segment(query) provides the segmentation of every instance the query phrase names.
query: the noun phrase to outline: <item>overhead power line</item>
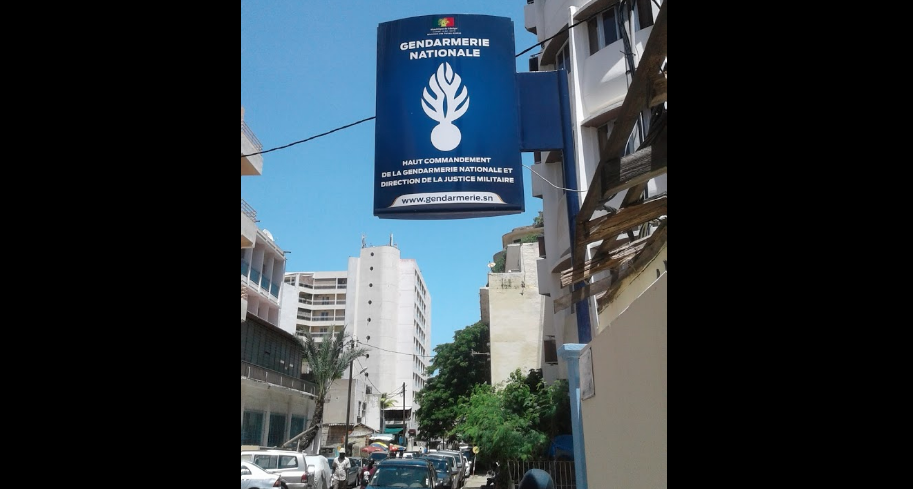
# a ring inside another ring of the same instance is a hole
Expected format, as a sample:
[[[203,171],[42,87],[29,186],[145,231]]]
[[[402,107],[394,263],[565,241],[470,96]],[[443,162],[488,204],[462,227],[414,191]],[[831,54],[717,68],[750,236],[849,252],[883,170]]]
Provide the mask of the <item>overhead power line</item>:
[[[376,115],[350,124],[345,125],[323,133],[298,141],[282,146],[258,152],[247,154],[242,154],[241,158],[264,154],[283,149],[315,139],[322,137],[347,128],[375,119]],[[602,9],[589,16],[589,17],[562,29],[554,35],[546,39],[535,44],[515,55],[515,58],[517,58],[538,46],[540,46],[568,31],[572,28],[588,21],[604,11],[614,7],[614,3],[613,5]]]

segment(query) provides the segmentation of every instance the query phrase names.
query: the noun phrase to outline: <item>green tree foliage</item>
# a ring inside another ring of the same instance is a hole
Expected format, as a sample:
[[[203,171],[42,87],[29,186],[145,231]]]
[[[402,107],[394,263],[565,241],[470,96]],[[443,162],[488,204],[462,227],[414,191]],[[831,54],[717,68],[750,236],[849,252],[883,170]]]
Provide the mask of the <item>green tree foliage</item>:
[[[343,373],[354,359],[364,356],[367,352],[367,348],[352,348],[352,342],[346,340],[345,329],[338,331],[333,337],[327,337],[322,341],[317,341],[306,331],[301,342],[304,348],[305,359],[311,372],[311,377],[316,385],[316,405],[315,412],[306,430],[287,441],[283,446],[288,445],[300,438],[302,447],[309,446],[317,434],[319,426],[323,423],[324,407],[327,395],[334,381],[342,378]]]
[[[507,460],[529,460],[543,457],[552,439],[558,434],[571,434],[570,407],[567,381],[561,380],[548,385],[544,382],[541,369],[533,369],[524,377],[518,368],[510,376],[508,380],[496,386],[484,385],[476,386],[470,399],[465,399],[459,409],[462,413],[462,420],[456,428],[470,443],[479,447],[480,451],[475,460],[482,466],[491,466],[497,461],[504,465]],[[498,480],[497,484],[500,488],[506,481]]]
[[[473,392],[472,396],[459,407],[464,411],[463,421],[455,428],[480,449],[477,459],[483,464],[512,459],[526,460],[537,456],[548,441],[546,435],[537,429],[541,410],[540,399],[530,391],[518,369],[512,373],[507,383],[502,386],[479,385]]]
[[[388,393],[382,393],[379,398],[379,404],[382,411],[388,408],[392,407],[396,404],[396,400]]]
[[[495,264],[491,269],[491,273],[503,273],[505,270],[506,254],[502,252],[497,255],[494,262]]]
[[[426,439],[443,439],[454,441],[457,437],[456,425],[463,418],[460,408],[461,399],[469,399],[477,385],[490,383],[490,364],[488,355],[473,355],[472,352],[489,352],[489,326],[481,321],[455,332],[453,342],[439,345],[434,349],[435,355],[426,371],[429,378],[424,387],[417,395],[417,401],[420,407],[416,412],[419,430]]]
[[[385,425],[384,418],[385,410],[392,407],[396,405],[396,400],[391,393],[382,393],[379,397],[380,417],[380,421],[379,426],[383,427]]]

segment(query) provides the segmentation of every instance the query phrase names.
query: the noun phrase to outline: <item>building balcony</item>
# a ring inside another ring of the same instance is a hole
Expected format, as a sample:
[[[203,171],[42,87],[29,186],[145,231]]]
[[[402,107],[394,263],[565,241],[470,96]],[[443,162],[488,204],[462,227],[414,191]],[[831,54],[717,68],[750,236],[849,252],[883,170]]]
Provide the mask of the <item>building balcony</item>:
[[[537,34],[537,26],[539,22],[538,15],[538,9],[534,1],[528,0],[527,4],[524,8],[524,28],[529,32],[533,34]]]
[[[253,132],[242,119],[241,124],[241,176],[249,175],[253,175],[257,176],[262,175],[263,160],[262,155],[253,153],[258,153],[262,151],[262,145]],[[244,155],[252,155],[250,156],[242,156]]]
[[[315,327],[330,327],[343,326],[345,323],[345,316],[339,316],[335,317],[310,315],[300,312],[296,316],[297,320],[297,324],[304,326]]]
[[[262,367],[257,366],[247,362],[241,361],[241,378],[257,381],[298,391],[315,396],[316,396],[316,384],[285,374]]]
[[[253,248],[256,243],[257,232],[256,217],[256,211],[247,203],[241,198],[241,249]]]
[[[242,285],[246,285],[251,288],[250,292],[259,294],[270,297],[274,301],[278,300],[281,283],[272,281],[258,270],[251,267],[249,263],[241,258],[241,281]]]

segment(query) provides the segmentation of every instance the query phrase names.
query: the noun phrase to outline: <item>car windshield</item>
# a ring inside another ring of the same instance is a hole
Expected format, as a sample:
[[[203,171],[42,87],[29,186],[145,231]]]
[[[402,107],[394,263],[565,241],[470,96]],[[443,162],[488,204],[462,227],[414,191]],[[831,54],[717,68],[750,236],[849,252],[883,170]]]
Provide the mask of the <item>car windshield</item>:
[[[438,459],[440,460],[431,460],[434,465],[436,466],[437,470],[444,471],[448,471],[450,470],[450,466],[446,460]]]

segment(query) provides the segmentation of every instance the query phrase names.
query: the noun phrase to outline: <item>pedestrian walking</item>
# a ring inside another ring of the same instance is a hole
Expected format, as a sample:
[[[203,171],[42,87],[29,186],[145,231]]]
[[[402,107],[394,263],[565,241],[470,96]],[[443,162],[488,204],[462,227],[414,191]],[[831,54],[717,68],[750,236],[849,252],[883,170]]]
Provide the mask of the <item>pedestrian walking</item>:
[[[340,449],[339,452],[338,458],[333,460],[333,484],[332,489],[347,489],[348,487],[347,481],[348,475],[348,471],[351,466],[351,461],[346,457],[344,449]]]
[[[369,483],[376,469],[375,462],[372,458],[365,467],[362,468],[359,478],[360,487],[365,488]]]

